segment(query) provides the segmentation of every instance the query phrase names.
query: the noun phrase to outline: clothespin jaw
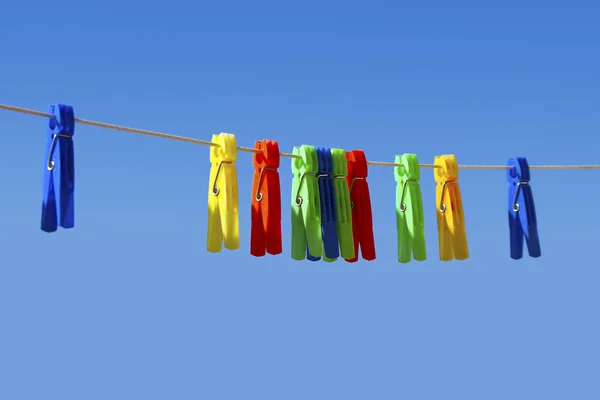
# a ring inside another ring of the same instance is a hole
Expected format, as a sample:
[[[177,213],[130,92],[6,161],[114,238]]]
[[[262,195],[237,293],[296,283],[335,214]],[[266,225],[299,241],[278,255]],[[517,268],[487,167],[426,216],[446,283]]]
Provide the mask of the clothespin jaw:
[[[350,196],[349,187],[346,180],[348,173],[348,162],[346,158],[346,152],[342,149],[331,149],[333,165],[333,177],[335,192],[337,219],[337,226],[340,254],[343,259],[352,259],[356,256],[355,252],[352,226],[352,212],[350,202]]]
[[[373,228],[372,209],[368,184],[366,179],[368,175],[368,166],[366,157],[364,152],[360,150],[353,150],[345,154],[348,162],[348,171],[347,180],[349,188],[352,213],[353,236],[354,240],[355,257],[345,260],[349,262],[356,262],[358,258],[359,247],[364,260],[373,261],[376,257]]]
[[[532,189],[530,185],[530,171],[527,159],[523,157],[516,157],[508,160],[507,166],[512,167],[507,170],[507,180],[509,184],[508,199],[508,209],[510,240],[510,248],[511,258],[517,260],[523,258],[523,242],[526,241],[530,257],[536,258],[541,256],[541,249],[538,230],[536,213]]]
[[[41,222],[41,230],[47,232],[55,232],[60,226],[66,229],[74,227],[74,199],[75,177],[73,136],[75,131],[75,117],[73,107],[68,105],[60,104],[50,105],[49,112],[53,116],[48,120],[46,146],[44,161],[42,207]]]
[[[257,257],[263,256],[267,253],[273,255],[282,253],[281,203],[280,179],[278,169],[280,165],[280,155],[278,142],[266,139],[261,141],[256,141],[254,147],[258,151],[253,154],[253,164],[255,171],[253,179],[251,209],[251,226],[250,253]]]
[[[395,179],[397,183],[396,190],[396,214],[398,241],[398,261],[402,263],[406,263],[410,261],[414,254],[414,259],[418,261],[422,261],[426,259],[426,246],[424,228],[424,216],[421,191],[419,182],[420,178],[420,169],[418,157],[414,154],[405,154],[401,155],[397,155],[394,164],[400,164],[394,168]]]
[[[318,160],[315,146],[303,145],[293,149],[293,154],[300,157],[292,159],[292,172],[294,176],[293,180],[291,202],[291,218],[292,232],[291,255],[294,260],[304,260],[307,252],[315,257],[323,256],[321,225],[321,213],[319,189],[317,176],[318,172]]]
[[[321,215],[321,223],[323,255],[324,262],[334,262],[339,256],[337,224],[337,217],[335,193],[333,174],[333,158],[329,148],[317,147],[318,173],[317,177],[318,181]],[[320,256],[314,256],[307,251],[307,259],[314,261],[320,260]]]
[[[235,135],[227,133],[221,133],[212,136],[212,141],[214,145],[210,147],[210,158],[211,166],[208,193],[208,218],[207,241],[207,251],[214,253],[221,251],[223,243],[226,249],[234,250],[239,248],[239,224],[238,201],[238,189],[237,172],[235,164],[237,157],[237,145]]]
[[[459,173],[455,155],[441,155],[434,158],[434,178],[437,184],[436,191],[436,197],[439,250],[440,252],[440,260],[444,261],[448,261],[454,258],[458,260],[463,260],[469,257],[468,245],[466,231],[462,198],[458,181]]]

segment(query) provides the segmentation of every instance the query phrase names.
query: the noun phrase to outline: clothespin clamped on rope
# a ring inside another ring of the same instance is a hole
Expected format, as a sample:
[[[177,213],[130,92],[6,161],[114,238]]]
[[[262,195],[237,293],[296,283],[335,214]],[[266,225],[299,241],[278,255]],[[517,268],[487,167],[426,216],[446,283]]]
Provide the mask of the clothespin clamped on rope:
[[[351,207],[349,187],[346,180],[348,172],[348,162],[346,158],[346,152],[342,149],[331,149],[333,163],[333,177],[337,216],[337,228],[340,254],[343,259],[354,259],[355,253],[352,223],[352,211]]]
[[[292,187],[291,208],[291,225],[292,229],[291,256],[294,260],[304,260],[307,253],[315,257],[321,257],[323,253],[321,225],[321,211],[318,178],[318,160],[315,146],[304,145],[293,148],[293,154],[301,157],[292,159],[292,171],[294,175]]]
[[[530,171],[527,159],[523,157],[516,157],[508,160],[508,166],[511,167],[507,172],[507,179],[509,184],[508,199],[508,210],[510,237],[510,248],[511,258],[517,260],[523,258],[523,243],[525,239],[530,257],[536,258],[541,256],[541,247],[538,233],[537,220],[532,190],[529,183],[530,179]]]
[[[235,135],[226,133],[212,135],[212,142],[218,145],[210,147],[210,160],[211,164],[208,195],[208,218],[207,241],[207,251],[214,253],[221,251],[223,243],[226,249],[234,250],[239,248],[238,184],[235,162],[237,158],[237,147]]]
[[[73,136],[75,128],[75,119],[73,107],[61,104],[51,105],[48,113],[54,115],[48,120],[46,147],[44,159],[43,190],[41,224],[41,230],[47,232],[56,232],[59,226],[66,229],[74,227],[74,199],[75,177]]]
[[[419,181],[420,179],[420,168],[417,155],[413,154],[403,154],[403,156],[397,155],[395,159],[395,163],[404,165],[394,167],[394,173],[397,184],[396,193],[396,215],[398,242],[398,261],[401,263],[408,263],[414,255],[414,260],[421,261],[426,260],[426,245],[424,227],[424,215],[421,190]]]
[[[260,257],[266,254],[276,255],[282,253],[281,201],[280,180],[278,169],[280,165],[280,154],[277,141],[269,140],[255,141],[254,148],[261,151],[253,154],[253,164],[255,171],[253,179],[251,209],[251,227],[250,252],[253,256]]]
[[[316,151],[318,162],[318,182],[320,203],[321,215],[321,224],[324,261],[331,262],[335,261],[339,256],[336,203],[333,174],[333,160],[331,152],[329,148],[317,147]],[[311,255],[309,251],[306,258],[311,261],[319,261],[320,257]]]
[[[373,261],[376,257],[373,227],[372,209],[368,184],[366,180],[368,174],[368,166],[365,154],[360,150],[353,150],[345,154],[348,162],[348,171],[347,180],[349,188],[352,213],[352,220],[355,256],[345,260],[349,262],[356,262],[358,258],[359,245],[363,260]]]
[[[439,167],[434,168],[434,177],[437,184],[436,190],[437,220],[440,261],[448,261],[453,259],[464,260],[468,258],[469,254],[462,200],[460,189],[458,182],[459,172],[455,155],[441,155],[434,158],[434,165]]]

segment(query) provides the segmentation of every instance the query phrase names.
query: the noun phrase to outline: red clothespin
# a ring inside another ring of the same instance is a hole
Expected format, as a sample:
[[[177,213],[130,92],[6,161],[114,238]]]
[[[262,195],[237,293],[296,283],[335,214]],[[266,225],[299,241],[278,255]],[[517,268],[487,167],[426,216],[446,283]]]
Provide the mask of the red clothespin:
[[[253,154],[253,165],[255,169],[253,181],[251,211],[251,227],[250,250],[251,255],[259,257],[263,256],[267,253],[274,255],[282,253],[281,203],[280,180],[278,170],[280,163],[280,156],[278,142],[269,140],[255,141],[254,149],[261,151]]]
[[[345,153],[348,161],[348,173],[346,178],[349,186],[351,207],[352,209],[352,219],[355,254],[355,258],[345,260],[349,262],[354,262],[358,261],[359,245],[363,260],[373,261],[376,257],[373,228],[372,210],[369,189],[366,179],[368,175],[368,167],[366,158],[364,152],[360,150],[354,150]]]

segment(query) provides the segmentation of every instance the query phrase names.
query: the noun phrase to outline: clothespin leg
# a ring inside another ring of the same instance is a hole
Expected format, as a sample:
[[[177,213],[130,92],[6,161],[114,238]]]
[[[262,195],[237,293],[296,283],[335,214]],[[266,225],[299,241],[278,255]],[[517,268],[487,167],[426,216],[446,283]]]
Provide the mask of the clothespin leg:
[[[265,228],[262,216],[261,215],[261,204],[254,200],[251,203],[251,225],[250,248],[250,254],[256,257],[263,257],[266,253],[265,243],[266,237]],[[253,186],[252,193],[256,193],[257,182],[255,181]]]
[[[374,232],[372,212],[372,205],[371,205],[369,189],[365,182],[364,187],[364,194],[360,208],[361,228],[359,231],[361,252],[362,258],[367,261],[372,261],[376,259],[376,253],[374,237]],[[358,215],[359,210],[357,210]]]
[[[438,229],[438,234],[439,256],[441,261],[449,261],[454,258],[451,233],[448,226],[446,218],[447,218],[446,212],[450,211],[447,205],[445,212],[442,212],[439,207],[441,200],[446,205],[448,201],[447,194],[443,192],[443,186],[439,183],[436,188],[436,214]]]
[[[346,258],[345,261],[352,263],[357,262],[359,257],[360,245],[359,246],[360,231],[358,228],[359,223],[355,222],[357,219],[356,212],[353,208],[352,211],[352,219],[353,223],[352,228],[353,232],[354,256],[355,257],[350,258]]]
[[[311,223],[316,220],[320,222],[320,218],[315,218],[312,212],[320,214],[320,206],[318,202],[312,210],[308,205],[309,201],[303,201],[301,206],[304,223],[306,227],[306,239],[308,247],[310,250],[310,254],[316,257],[320,257],[323,253],[322,233],[320,224]],[[318,193],[318,188],[314,190]]]
[[[57,199],[58,221],[59,225],[66,229],[74,227],[74,187],[75,183],[74,170],[74,149],[72,140],[60,138],[58,146],[59,154],[61,161],[58,167],[58,175],[63,183],[60,188],[60,192]]]
[[[274,178],[269,180],[267,184],[270,192],[275,194],[268,199],[272,205],[269,209],[266,209],[263,215],[263,225],[267,228],[266,241],[266,252],[272,255],[277,255],[282,253],[282,238],[281,215],[281,196],[279,175],[274,172]]]
[[[408,263],[411,259],[411,242],[407,225],[406,224],[406,217],[402,214],[407,211],[401,211],[398,203],[396,209],[397,239],[398,262],[403,263]]]
[[[422,196],[420,188],[418,185],[410,185],[409,190],[415,192],[415,205],[412,207],[417,207],[421,212],[419,220],[421,224],[412,224],[413,228],[411,238],[413,254],[413,259],[417,261],[423,261],[427,259],[427,255],[424,224],[423,219],[423,215]],[[417,218],[413,213],[412,219]]]
[[[469,251],[467,237],[462,200],[459,184],[457,183],[450,188],[453,193],[454,204],[452,204],[452,215],[454,220],[452,225],[453,245],[453,250],[455,259],[462,260],[469,258]]]
[[[233,185],[227,185],[226,182],[237,182],[237,173],[235,165],[226,165],[224,173],[226,180],[221,184],[224,189],[219,195],[219,207],[221,214],[221,218],[223,230],[224,247],[230,250],[235,250],[240,247],[239,230],[239,209],[238,211],[239,202],[238,189],[237,184]]]
[[[441,261],[449,261],[454,258],[452,244],[452,240],[451,233],[447,224],[445,220],[446,219],[445,215],[438,210],[438,216],[437,214],[438,224],[438,233],[439,255]]]
[[[526,240],[528,245],[528,252],[531,257],[536,258],[541,257],[541,248],[538,234],[537,227],[530,227],[528,232],[526,236]]]
[[[210,174],[208,196],[208,213],[207,236],[207,251],[214,253],[220,252],[222,249],[222,244],[223,238],[221,217],[219,207],[219,198],[213,194],[213,184],[216,174],[216,168],[211,168]]]
[[[519,225],[521,226],[524,238],[527,245],[530,257],[536,258],[541,256],[541,249],[536,218],[533,197],[530,186],[527,186],[523,188],[519,197],[519,204],[523,204],[525,206],[517,212]]]
[[[281,223],[277,223],[273,222],[268,227],[268,232],[266,235],[266,253],[273,255],[277,255],[282,253],[282,242]]]
[[[56,200],[54,185],[52,176],[52,172],[47,170],[46,165],[44,165],[43,195],[41,221],[41,230],[47,232],[53,232],[57,231],[58,226]]]
[[[295,260],[304,260],[306,257],[307,247],[306,234],[301,207],[296,206],[293,202],[299,187],[299,183],[294,179],[292,186],[291,222],[291,257]]]
[[[508,214],[509,221],[510,241],[510,255],[512,259],[517,260],[521,259],[523,255],[524,236],[517,213],[509,209]]]
[[[424,230],[418,234],[416,234],[410,239],[412,240],[413,254],[413,259],[417,261],[425,261],[427,258],[426,243],[425,239]]]

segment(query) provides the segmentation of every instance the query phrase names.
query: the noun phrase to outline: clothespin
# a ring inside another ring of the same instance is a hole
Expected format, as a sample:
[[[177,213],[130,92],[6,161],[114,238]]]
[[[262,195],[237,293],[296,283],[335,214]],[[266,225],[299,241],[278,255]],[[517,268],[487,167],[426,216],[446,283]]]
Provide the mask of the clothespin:
[[[239,248],[238,188],[237,173],[235,162],[237,158],[237,147],[235,135],[226,133],[212,135],[212,143],[217,144],[210,147],[210,158],[211,166],[209,183],[208,204],[207,250],[213,253],[220,252],[223,244],[227,249],[234,250]]]
[[[280,164],[280,154],[277,141],[269,140],[255,141],[254,149],[261,151],[253,154],[253,165],[255,169],[253,180],[251,210],[251,226],[250,253],[257,257],[263,256],[267,253],[274,255],[282,253],[281,203],[280,179],[278,171]]]
[[[360,150],[354,150],[345,153],[348,163],[348,171],[347,180],[349,188],[352,213],[352,220],[355,256],[350,259],[345,260],[349,262],[356,262],[358,259],[358,253],[359,245],[362,254],[362,258],[369,261],[373,261],[376,257],[373,228],[373,223],[372,212],[369,189],[366,179],[368,175],[368,167],[366,158],[364,152]]]
[[[434,177],[437,184],[436,191],[437,219],[440,260],[444,261],[448,261],[454,258],[458,260],[468,259],[469,255],[462,199],[458,179],[459,175],[458,166],[454,155],[441,155],[434,158]]]
[[[331,149],[333,164],[333,174],[335,193],[337,217],[337,226],[340,254],[343,259],[354,259],[355,253],[352,223],[352,212],[351,208],[349,187],[346,180],[348,172],[348,162],[346,158],[346,152],[342,149]]]
[[[41,230],[47,232],[56,232],[59,226],[66,229],[74,227],[74,197],[75,177],[73,136],[75,128],[75,119],[73,107],[61,104],[50,105],[49,113],[53,115],[48,121],[46,147],[44,159],[43,190],[41,225]]]
[[[523,157],[516,157],[508,160],[508,166],[511,167],[507,172],[507,179],[509,184],[508,201],[508,210],[510,237],[510,248],[511,258],[516,260],[522,258],[523,254],[523,244],[524,238],[527,243],[528,250],[530,257],[536,258],[541,256],[541,249],[538,231],[536,214],[532,190],[529,183],[530,179],[530,171],[527,159]]]
[[[395,164],[403,164],[394,168],[395,179],[397,183],[396,198],[396,216],[398,240],[398,261],[401,263],[406,263],[410,261],[413,255],[415,260],[422,261],[426,259],[426,246],[424,228],[424,215],[421,190],[419,182],[420,178],[420,168],[417,155],[413,154],[403,154],[402,156],[396,155]]]
[[[291,208],[292,222],[292,238],[291,255],[294,260],[304,260],[307,253],[315,257],[319,257],[323,255],[321,224],[321,212],[318,179],[318,160],[315,146],[303,145],[293,149],[293,154],[301,157],[292,159],[292,171],[294,175],[292,189]]]
[[[333,159],[329,148],[317,147],[316,151],[318,162],[318,180],[321,216],[321,225],[323,246],[324,260],[328,262],[334,261],[339,257],[336,202],[333,176]],[[319,261],[320,257],[311,255],[309,251],[306,258],[312,261]]]

